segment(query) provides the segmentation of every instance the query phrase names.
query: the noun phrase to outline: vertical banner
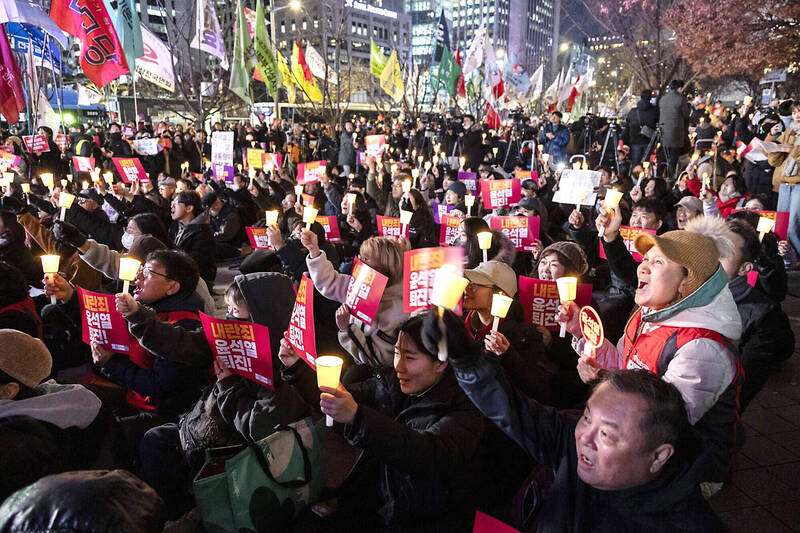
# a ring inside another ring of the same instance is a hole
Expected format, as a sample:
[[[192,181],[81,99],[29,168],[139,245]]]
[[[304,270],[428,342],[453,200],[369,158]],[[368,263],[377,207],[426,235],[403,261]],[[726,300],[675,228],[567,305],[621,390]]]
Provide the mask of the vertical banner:
[[[214,131],[211,136],[211,159],[212,163],[232,166],[234,161],[234,132]]]
[[[430,297],[432,292],[434,278],[437,270],[444,264],[454,265],[459,275],[463,270],[463,248],[459,247],[424,248],[407,251],[404,255],[403,294],[403,303],[404,311],[409,313],[430,306]]]
[[[451,246],[458,236],[458,228],[461,222],[461,218],[445,214],[441,217],[442,219],[440,229],[440,245],[445,246]]]
[[[130,339],[125,318],[116,310],[115,295],[95,293],[84,289],[79,286],[77,287],[82,326],[82,341],[87,344],[95,342],[107,349],[116,352],[129,352],[129,345]]]
[[[371,326],[377,313],[379,304],[389,278],[355,258],[346,294],[345,303],[351,314],[366,324]]]
[[[408,226],[405,227],[405,232],[399,218],[381,216],[380,214],[376,216],[378,235],[384,237],[392,237],[397,239],[404,238],[408,238]]]
[[[336,216],[316,216],[316,221],[324,228],[326,239],[330,242],[341,242],[341,237]]]
[[[127,183],[137,180],[144,183],[150,183],[150,180],[138,158],[121,158],[113,157],[112,160],[121,178]]]
[[[273,250],[269,243],[265,227],[254,227],[246,226],[245,228],[252,248],[257,249]]]
[[[144,54],[135,60],[135,72],[142,78],[170,92],[175,93],[175,78],[172,64],[173,60],[171,50],[155,34],[142,24],[141,25],[142,43]]]
[[[476,172],[470,172],[458,171],[458,180],[464,183],[467,189],[474,194],[476,194],[478,190],[478,181]]]
[[[382,157],[385,150],[386,142],[386,137],[382,134],[377,135],[369,135],[365,137],[366,152],[367,156],[372,156],[378,159]]]
[[[481,193],[483,197],[484,205],[485,209],[495,209],[512,205],[518,203],[521,198],[521,181],[516,178],[501,180],[480,180]]]
[[[217,319],[200,312],[201,323],[209,346],[216,360],[234,373],[258,383],[270,389],[274,389],[274,379],[268,327],[245,321]]]
[[[317,356],[315,342],[314,311],[313,312],[314,289],[313,283],[307,273],[304,273],[298,290],[294,307],[291,315],[287,339],[297,354],[308,364],[316,370],[315,360]]]
[[[490,220],[490,229],[500,229],[514,244],[517,251],[530,252],[534,251],[535,242],[539,237],[539,231],[540,221],[539,217],[505,216],[492,216]]]
[[[437,224],[441,224],[441,217],[444,215],[449,213],[454,207],[443,203],[433,201],[431,205],[434,220]]]
[[[543,326],[552,331],[558,331],[561,325],[555,320],[560,302],[556,281],[546,281],[523,276],[519,277],[519,300],[523,307],[527,323],[536,326]],[[575,303],[580,307],[590,305],[592,294],[592,284],[578,283]]]
[[[319,181],[326,175],[326,161],[322,160],[298,164],[297,175],[297,180],[298,184],[304,184]]]
[[[641,234],[656,234],[656,230],[651,230],[640,228],[634,228],[626,226],[621,226],[619,230],[620,236],[622,238],[626,248],[631,254],[635,261],[640,262],[643,260],[643,256],[635,249],[634,242],[637,237]],[[599,257],[606,260],[606,256],[603,245],[603,239],[599,239]]]
[[[84,173],[88,173],[94,170],[95,166],[95,157],[73,156],[72,159],[73,165],[76,173],[80,172]]]

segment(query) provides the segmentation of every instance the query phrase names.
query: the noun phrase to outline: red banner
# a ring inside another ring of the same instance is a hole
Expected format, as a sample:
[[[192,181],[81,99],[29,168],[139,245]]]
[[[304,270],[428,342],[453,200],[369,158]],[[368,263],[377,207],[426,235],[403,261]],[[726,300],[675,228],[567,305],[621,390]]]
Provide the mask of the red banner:
[[[270,389],[274,389],[274,379],[268,327],[254,323],[234,320],[217,319],[200,312],[200,317],[204,332],[210,348],[216,360],[234,373],[258,383]]]
[[[788,240],[789,212],[768,211],[754,210],[754,212],[758,213],[760,216],[770,218],[774,220],[775,224],[772,231],[782,240]],[[740,209],[735,211],[741,211]]]
[[[51,0],[50,16],[62,30],[81,41],[80,67],[88,78],[99,88],[122,75],[130,73],[124,52],[103,1],[99,0]]]
[[[299,356],[314,369],[316,369],[315,361],[317,356],[315,342],[314,311],[314,286],[307,273],[304,273],[298,290],[294,307],[291,316],[287,335],[287,339]]]
[[[495,209],[501,207],[509,206],[519,202],[521,198],[521,181],[516,178],[511,179],[499,180],[480,180],[480,188],[484,203],[485,209]]]
[[[262,167],[264,171],[272,171],[279,170],[281,167],[283,154],[278,153],[264,152],[262,155]]]
[[[112,160],[119,174],[122,178],[124,182],[129,183],[134,180],[138,180],[143,183],[149,183],[150,180],[141,163],[138,158],[121,158],[113,157]]]
[[[321,224],[325,232],[326,239],[330,242],[341,242],[341,237],[338,225],[337,217],[333,216],[317,216],[315,221]]]
[[[380,134],[378,135],[370,135],[365,137],[366,154],[380,159],[383,155],[386,143],[386,138],[384,134]]]
[[[54,141],[55,143],[61,151],[65,151],[68,147],[69,141],[67,134],[59,133],[55,135]]]
[[[534,245],[539,236],[539,229],[540,221],[539,217],[505,216],[492,216],[490,220],[490,227],[493,229],[498,229],[511,239],[514,244],[517,251],[532,252],[534,249]]]
[[[534,180],[534,181],[538,182],[538,172],[534,170],[535,171],[527,170],[517,170],[514,177],[521,180],[530,179]]]
[[[389,278],[362,262],[356,256],[346,294],[345,303],[351,314],[366,324],[372,326],[379,304]]]
[[[273,250],[269,243],[265,227],[252,227],[246,226],[245,228],[252,248],[257,249],[262,249]]]
[[[656,230],[651,230],[640,228],[633,228],[626,226],[621,226],[619,231],[620,235],[623,239],[626,249],[628,249],[632,256],[637,262],[642,262],[643,256],[636,251],[633,243],[638,235],[643,234],[656,234]],[[602,237],[599,241],[599,257],[605,259],[606,256],[603,245],[603,240]]]
[[[560,330],[560,324],[555,320],[560,302],[556,281],[546,281],[523,276],[519,277],[519,298],[525,313],[526,321],[533,326],[543,326],[552,331]],[[592,285],[578,283],[575,303],[580,307],[591,304]]]
[[[95,342],[107,349],[116,352],[129,352],[130,337],[128,332],[127,323],[123,316],[116,310],[115,295],[95,293],[77,286],[82,326],[82,340],[87,344]]]
[[[463,182],[468,190],[476,194],[479,186],[476,172],[469,172],[459,171],[457,176],[459,181]]]
[[[408,238],[408,228],[406,225],[404,233],[403,228],[399,218],[380,216],[382,215],[376,215],[378,235],[384,237],[390,237],[398,239],[402,237],[404,238]]]
[[[326,175],[326,161],[321,160],[312,162],[298,164],[297,174],[298,174],[297,180],[298,184],[305,184],[320,181],[322,177]]]
[[[25,144],[26,148],[29,152],[50,152],[49,144],[45,135],[28,135],[22,137]]]
[[[408,251],[404,253],[403,298],[404,312],[411,312],[429,307],[435,274],[437,269],[446,264],[454,265],[459,273],[462,269],[463,261],[463,247],[439,247],[437,248],[425,248]]]
[[[77,156],[73,156],[72,159],[73,165],[76,173],[79,172],[90,173],[95,167],[95,158],[91,157]]]
[[[475,522],[474,521],[473,533],[519,533],[519,531],[496,519],[479,511],[476,511]]]
[[[458,236],[458,228],[461,222],[461,218],[449,215],[442,215],[440,229],[440,246],[451,246]]]

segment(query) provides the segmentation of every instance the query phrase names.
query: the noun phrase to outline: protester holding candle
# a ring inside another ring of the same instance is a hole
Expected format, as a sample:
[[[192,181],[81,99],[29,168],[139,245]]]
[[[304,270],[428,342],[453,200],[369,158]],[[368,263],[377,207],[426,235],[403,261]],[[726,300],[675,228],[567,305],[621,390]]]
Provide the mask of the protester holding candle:
[[[408,194],[407,198],[403,198],[400,202],[400,206],[401,210],[412,212],[412,216],[408,226],[408,232],[411,249],[433,247],[438,246],[438,227],[434,219],[431,209],[425,201],[421,193],[416,189],[411,189]]]

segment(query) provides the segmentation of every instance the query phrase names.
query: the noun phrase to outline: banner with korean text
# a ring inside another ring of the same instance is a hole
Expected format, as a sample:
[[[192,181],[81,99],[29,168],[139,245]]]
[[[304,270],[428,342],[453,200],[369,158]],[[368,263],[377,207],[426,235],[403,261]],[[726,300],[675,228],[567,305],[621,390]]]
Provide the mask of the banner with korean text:
[[[115,352],[128,353],[129,349],[130,338],[125,318],[116,309],[115,295],[95,293],[84,289],[78,285],[77,289],[81,316],[82,330],[82,341],[87,344],[95,342],[107,349]]]
[[[326,161],[321,160],[311,162],[298,164],[297,175],[297,180],[298,184],[304,184],[319,181],[326,175]]]
[[[458,236],[458,228],[461,222],[461,218],[445,214],[441,216],[440,237],[439,244],[442,246],[451,246]]]
[[[516,178],[501,180],[480,180],[480,187],[485,209],[493,209],[509,206],[518,203],[521,198],[521,181]]]
[[[72,160],[75,172],[88,173],[94,170],[95,166],[95,157],[76,156],[72,156]]]
[[[138,180],[143,183],[149,183],[150,180],[141,163],[138,158],[120,158],[114,157],[112,160],[121,178],[127,183]]]
[[[313,283],[307,273],[304,273],[298,290],[295,303],[291,316],[287,335],[287,339],[297,354],[308,364],[316,370],[315,362],[317,355],[315,341],[314,312],[314,288]]]
[[[49,144],[45,135],[27,135],[22,137],[26,148],[30,152],[50,152]]]
[[[404,312],[412,312],[430,306],[430,298],[433,288],[434,279],[436,272],[442,265],[447,264],[453,265],[458,273],[462,272],[463,266],[463,247],[438,247],[417,249],[405,252],[404,257],[403,284],[403,302]],[[460,312],[460,305],[456,312]]]
[[[382,296],[389,278],[355,258],[345,300],[345,304],[352,315],[368,325],[372,325]]]
[[[539,217],[505,216],[492,216],[490,220],[490,225],[491,229],[497,229],[502,231],[514,244],[517,251],[532,252],[534,251],[536,241],[539,237],[539,228],[540,222]]]
[[[274,389],[274,379],[268,327],[250,322],[234,320],[217,319],[200,312],[200,317],[204,332],[211,351],[219,364],[227,368],[236,374],[256,382],[270,389]]]
[[[384,237],[392,237],[397,239],[401,238],[408,238],[408,225],[404,229],[399,218],[376,215],[378,235]]]
[[[561,325],[555,321],[560,300],[556,282],[536,279],[520,275],[519,282],[519,299],[525,312],[526,322],[534,326],[543,326],[552,331],[558,331]],[[592,285],[578,283],[575,303],[580,307],[591,304]]]
[[[619,230],[620,235],[622,238],[626,248],[631,254],[634,260],[638,262],[641,262],[643,258],[635,248],[634,243],[635,239],[641,234],[656,234],[656,230],[651,230],[640,228],[634,228],[626,226],[621,226]],[[599,239],[599,257],[606,260],[606,256],[603,245],[603,239]]]
[[[252,248],[257,249],[273,250],[269,243],[269,240],[267,236],[267,228],[263,227],[254,227],[246,226],[245,228]]]
[[[457,175],[459,181],[463,182],[468,190],[475,194],[477,193],[479,187],[478,182],[477,173],[473,172],[459,171]]]
[[[341,242],[341,237],[338,225],[337,217],[333,216],[316,216],[316,222],[323,226],[325,233],[325,238],[330,242]]]

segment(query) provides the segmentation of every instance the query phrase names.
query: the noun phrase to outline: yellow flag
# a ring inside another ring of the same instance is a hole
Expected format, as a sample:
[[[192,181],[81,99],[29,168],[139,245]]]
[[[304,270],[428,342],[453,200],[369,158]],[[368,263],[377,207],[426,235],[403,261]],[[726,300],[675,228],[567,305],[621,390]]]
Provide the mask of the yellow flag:
[[[397,51],[393,50],[382,72],[380,80],[380,86],[392,99],[395,103],[399,103],[402,99],[404,94],[404,85],[402,79],[402,75],[397,58]]]
[[[295,40],[293,47],[292,62],[292,73],[297,83],[301,88],[309,100],[313,102],[322,102],[323,98],[322,92],[317,85],[311,72],[305,61],[303,53]]]
[[[294,82],[286,60],[282,55],[279,50],[276,49],[277,57],[277,64],[281,79],[281,84],[287,89],[288,99],[290,103],[294,103],[296,98],[296,94]]]

